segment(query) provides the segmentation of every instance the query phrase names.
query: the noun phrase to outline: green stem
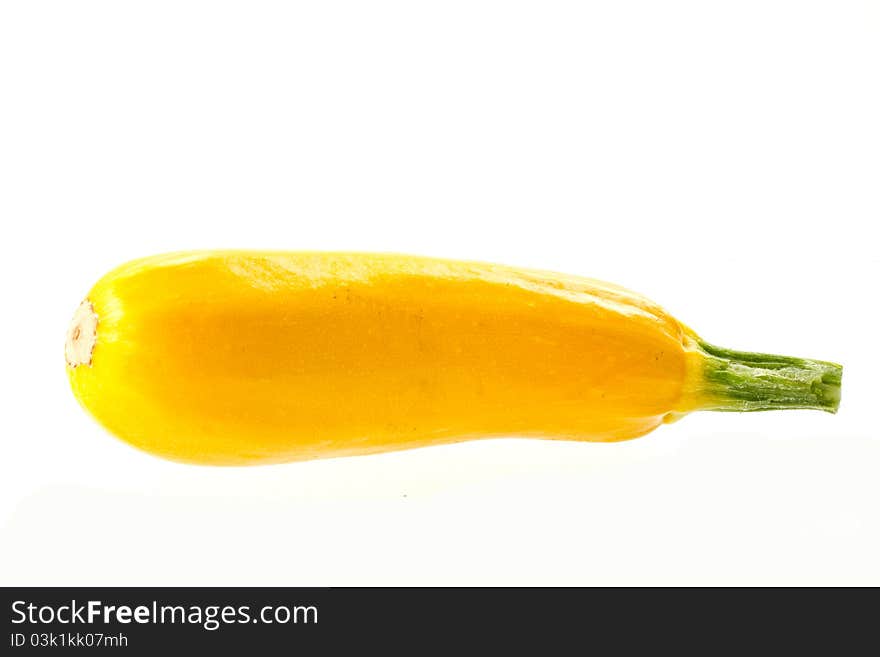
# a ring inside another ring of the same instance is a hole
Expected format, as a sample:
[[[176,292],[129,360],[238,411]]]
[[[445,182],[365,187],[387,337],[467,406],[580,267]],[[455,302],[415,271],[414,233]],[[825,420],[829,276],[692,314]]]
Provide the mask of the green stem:
[[[707,410],[730,411],[754,411],[788,409],[814,409],[833,413],[837,411],[840,401],[842,366],[829,362],[774,355],[729,350],[700,341],[698,345],[704,356],[704,368],[702,385],[710,403],[706,405]]]

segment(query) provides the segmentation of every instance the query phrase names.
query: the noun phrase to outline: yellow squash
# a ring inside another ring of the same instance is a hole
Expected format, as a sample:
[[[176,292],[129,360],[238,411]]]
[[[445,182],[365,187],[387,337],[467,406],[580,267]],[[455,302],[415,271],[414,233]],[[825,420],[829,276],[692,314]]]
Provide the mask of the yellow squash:
[[[138,448],[173,460],[207,464],[258,464],[377,452],[487,437],[510,436],[614,442],[643,435],[662,423],[694,410],[837,409],[842,369],[833,363],[726,350],[710,346],[656,305],[625,289],[588,279],[494,265],[392,255],[215,251],[162,255],[128,263],[101,278],[77,310],[66,341],[67,370],[74,393],[85,408],[110,431]]]

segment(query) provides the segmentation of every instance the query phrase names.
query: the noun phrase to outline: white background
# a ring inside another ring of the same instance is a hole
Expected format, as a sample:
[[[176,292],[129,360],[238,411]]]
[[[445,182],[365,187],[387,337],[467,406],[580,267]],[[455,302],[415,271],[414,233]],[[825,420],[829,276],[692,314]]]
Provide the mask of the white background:
[[[0,581],[4,584],[244,584],[265,585],[466,584],[880,584],[880,437],[878,431],[877,243],[873,229],[880,215],[880,15],[876,2],[641,2],[329,2],[4,2],[0,8],[0,220],[2,224],[2,444],[0,455]],[[80,299],[104,272],[125,260],[162,251],[211,247],[396,251],[537,267],[608,279],[645,293],[718,345],[836,360],[845,364],[843,407],[837,416],[812,412],[694,415],[634,442],[609,445],[498,440],[375,456],[256,468],[220,469],[170,464],[138,452],[104,433],[78,406],[68,388],[61,349],[67,324]]]

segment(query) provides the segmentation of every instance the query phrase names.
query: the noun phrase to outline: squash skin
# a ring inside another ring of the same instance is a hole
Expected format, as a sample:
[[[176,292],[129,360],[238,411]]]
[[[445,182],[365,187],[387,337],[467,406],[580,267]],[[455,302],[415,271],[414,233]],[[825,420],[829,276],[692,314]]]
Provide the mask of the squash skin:
[[[71,386],[80,403],[111,432],[141,450],[176,461],[221,465],[261,464],[370,453],[490,437],[511,436],[612,442],[642,436],[666,420],[699,407],[699,395],[686,383],[698,375],[693,333],[650,301],[621,288],[589,279],[487,264],[379,254],[209,251],[156,256],[128,263],[104,276],[87,295],[98,320],[91,364],[67,365]]]

